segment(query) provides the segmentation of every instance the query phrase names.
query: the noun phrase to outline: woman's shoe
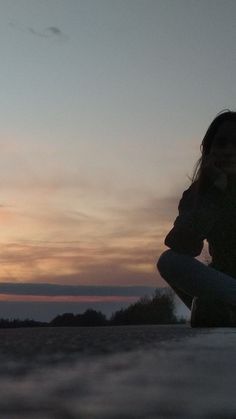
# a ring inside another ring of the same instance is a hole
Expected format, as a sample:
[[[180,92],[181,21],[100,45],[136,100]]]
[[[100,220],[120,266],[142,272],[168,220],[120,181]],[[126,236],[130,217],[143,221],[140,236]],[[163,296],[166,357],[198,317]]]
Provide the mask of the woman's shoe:
[[[207,297],[194,297],[192,301],[191,310],[191,316],[190,323],[191,327],[233,327],[234,323],[236,326],[236,312],[231,309],[229,305],[227,305],[221,301],[216,299],[211,299]]]
[[[230,306],[229,311],[230,309],[230,323],[231,327],[236,327],[236,306]]]
[[[206,325],[208,318],[207,313],[208,315],[208,309],[207,311],[206,306],[200,298],[201,297],[194,297],[192,301],[191,310],[191,314],[190,325],[192,328],[197,327],[206,327]]]

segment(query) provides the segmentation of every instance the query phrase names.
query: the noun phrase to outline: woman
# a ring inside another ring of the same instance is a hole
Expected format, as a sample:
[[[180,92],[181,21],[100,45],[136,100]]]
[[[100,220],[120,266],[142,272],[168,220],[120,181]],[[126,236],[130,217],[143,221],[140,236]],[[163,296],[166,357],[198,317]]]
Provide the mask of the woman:
[[[178,206],[179,214],[174,222],[174,226],[167,235],[164,242],[170,249],[162,253],[157,263],[157,268],[161,275],[191,311],[191,319],[190,323],[192,327],[203,326],[236,326],[236,112],[226,110],[217,115],[208,128],[200,147],[202,155],[196,165],[191,185],[183,194]],[[204,239],[208,240],[209,252],[213,261],[207,266],[194,258],[202,252]]]

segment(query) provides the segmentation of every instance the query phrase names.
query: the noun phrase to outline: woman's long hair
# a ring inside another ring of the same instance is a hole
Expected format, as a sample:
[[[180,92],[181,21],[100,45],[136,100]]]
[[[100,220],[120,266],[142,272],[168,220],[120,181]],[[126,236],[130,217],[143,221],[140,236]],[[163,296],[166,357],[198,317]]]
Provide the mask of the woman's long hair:
[[[203,168],[204,166],[211,148],[212,143],[214,139],[220,125],[226,121],[232,121],[236,122],[236,112],[225,109],[219,113],[211,123],[207,130],[205,135],[200,146],[200,150],[202,154],[195,164],[192,177],[190,179],[192,183],[196,182],[196,199],[198,194],[204,192],[207,187],[207,181],[203,175]]]

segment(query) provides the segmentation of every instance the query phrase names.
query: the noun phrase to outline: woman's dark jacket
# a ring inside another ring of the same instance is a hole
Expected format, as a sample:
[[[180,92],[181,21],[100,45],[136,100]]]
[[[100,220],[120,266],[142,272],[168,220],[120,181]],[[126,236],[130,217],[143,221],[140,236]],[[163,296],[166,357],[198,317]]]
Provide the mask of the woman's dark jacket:
[[[198,194],[198,204],[194,206],[195,191],[197,185],[197,181],[193,182],[188,189],[184,191],[179,203],[178,208],[179,214],[175,220],[173,227],[166,237],[164,244],[177,252],[193,256],[197,256],[201,253],[203,246],[203,242],[206,238],[209,246],[209,252],[212,258],[211,266],[236,278],[236,178],[233,182],[229,180],[227,188],[223,191],[213,184],[208,189],[204,194]]]

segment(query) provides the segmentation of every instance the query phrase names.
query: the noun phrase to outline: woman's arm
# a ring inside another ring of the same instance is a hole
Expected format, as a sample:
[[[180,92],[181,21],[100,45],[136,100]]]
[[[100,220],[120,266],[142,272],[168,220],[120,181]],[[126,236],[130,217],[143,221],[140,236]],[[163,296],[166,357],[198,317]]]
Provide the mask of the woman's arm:
[[[164,244],[177,252],[184,254],[188,254],[192,256],[197,256],[201,253],[203,246],[203,241],[208,235],[220,215],[221,205],[224,198],[224,192],[227,186],[227,178],[222,171],[215,167],[211,166],[212,162],[208,161],[204,175],[207,176],[209,182],[207,191],[202,194],[198,192],[198,182],[192,183],[188,189],[184,191],[178,206],[179,214],[174,222],[174,226],[167,235],[164,241]],[[197,204],[196,203],[196,193],[198,193]]]

